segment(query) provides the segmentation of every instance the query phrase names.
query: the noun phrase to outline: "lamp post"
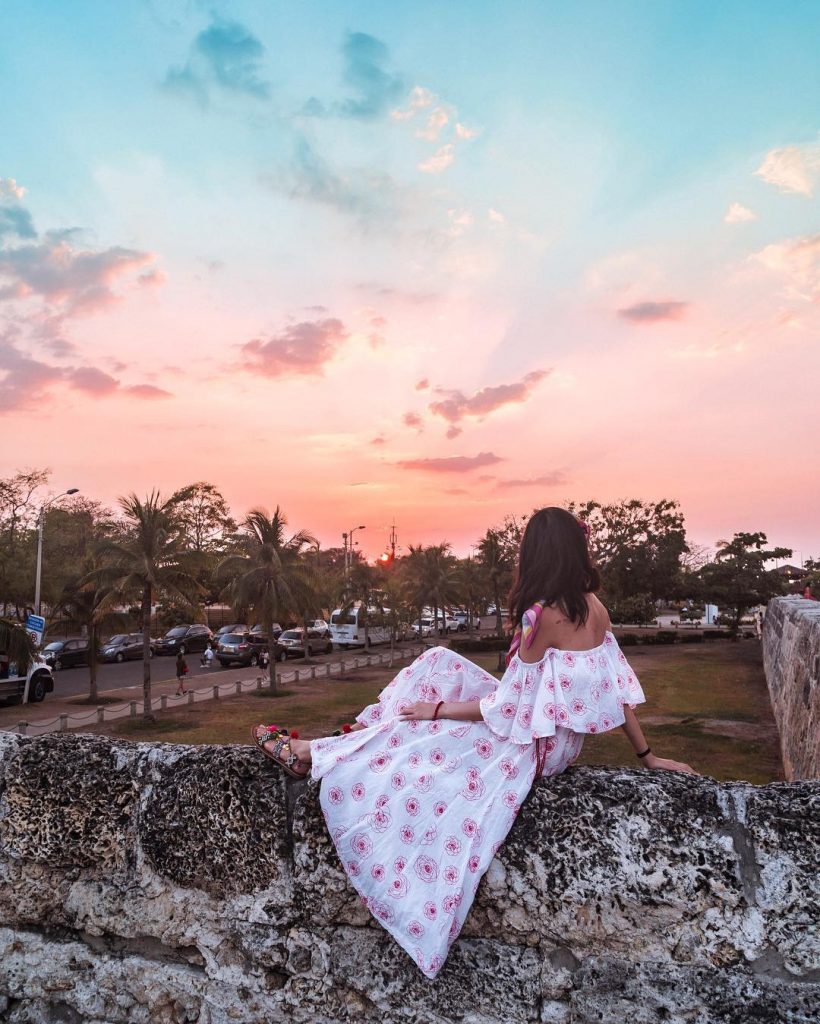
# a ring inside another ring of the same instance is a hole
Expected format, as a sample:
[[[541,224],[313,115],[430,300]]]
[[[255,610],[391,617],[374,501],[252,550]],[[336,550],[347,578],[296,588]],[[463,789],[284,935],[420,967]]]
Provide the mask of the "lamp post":
[[[367,526],[362,525],[351,528],[348,533],[342,535],[345,540],[345,574],[348,585],[352,563],[353,547],[354,543],[353,536],[356,530],[363,530]]]
[[[71,488],[64,492],[56,496],[43,504],[40,510],[38,521],[38,540],[36,570],[35,598],[34,602],[36,615],[41,615],[41,585],[44,521],[45,513],[50,506],[63,497],[78,493],[79,488]]]

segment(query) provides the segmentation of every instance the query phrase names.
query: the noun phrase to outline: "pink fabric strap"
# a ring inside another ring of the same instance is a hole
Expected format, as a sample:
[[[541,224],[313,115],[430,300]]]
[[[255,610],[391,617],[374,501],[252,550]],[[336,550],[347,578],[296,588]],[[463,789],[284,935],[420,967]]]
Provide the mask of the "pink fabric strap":
[[[506,663],[508,666],[515,653],[523,646],[525,650],[532,645],[545,604],[544,599],[537,602],[525,611],[521,622],[515,629],[509,650],[506,656]]]

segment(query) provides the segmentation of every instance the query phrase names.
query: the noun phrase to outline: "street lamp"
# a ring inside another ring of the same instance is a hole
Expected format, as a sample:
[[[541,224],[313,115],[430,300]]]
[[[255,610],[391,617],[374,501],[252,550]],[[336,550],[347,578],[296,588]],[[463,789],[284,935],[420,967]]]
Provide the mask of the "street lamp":
[[[43,504],[40,510],[38,521],[38,539],[36,573],[35,598],[35,614],[41,615],[41,586],[43,541],[44,521],[45,513],[50,506],[63,497],[78,493],[79,488],[71,488],[64,492],[56,496]]]
[[[354,544],[353,535],[356,530],[362,530],[366,528],[365,524],[351,528],[347,534],[342,534],[346,542],[346,558],[345,562],[346,576],[349,582],[350,571],[352,566],[353,544]]]

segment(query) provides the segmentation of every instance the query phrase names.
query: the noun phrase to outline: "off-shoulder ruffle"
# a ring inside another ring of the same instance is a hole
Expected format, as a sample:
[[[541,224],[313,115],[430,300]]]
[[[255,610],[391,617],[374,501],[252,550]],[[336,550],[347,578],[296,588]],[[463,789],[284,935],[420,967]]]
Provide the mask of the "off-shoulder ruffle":
[[[604,642],[598,647],[587,651],[565,651],[550,649],[538,663],[526,664],[515,654],[494,692],[481,698],[480,707],[484,720],[495,734],[519,744],[527,744],[540,737],[554,736],[558,726],[577,732],[593,734],[611,730],[625,723],[624,705],[634,706],[645,701],[643,690],[612,633],[607,631]]]

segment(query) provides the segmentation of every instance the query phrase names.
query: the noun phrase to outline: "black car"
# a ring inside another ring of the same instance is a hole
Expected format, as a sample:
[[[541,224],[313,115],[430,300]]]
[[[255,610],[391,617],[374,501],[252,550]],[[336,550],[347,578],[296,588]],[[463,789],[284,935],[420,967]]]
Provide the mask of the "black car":
[[[224,635],[217,644],[216,653],[218,659],[223,666],[237,663],[243,665],[258,666],[263,655],[268,649],[268,637],[261,633],[254,633],[244,632]]]
[[[193,624],[174,627],[166,633],[164,637],[154,641],[154,652],[158,655],[175,655],[179,653],[184,654],[196,651],[204,651],[212,643],[213,635],[207,626],[199,624]]]
[[[289,657],[305,657],[305,652],[302,628],[284,630],[276,640],[276,659],[284,662]],[[308,655],[320,653],[332,653],[333,645],[329,635],[320,630],[308,629],[307,634]]]
[[[105,643],[101,645],[98,656],[101,661],[121,663],[126,660],[135,660],[143,658],[143,636],[139,633],[131,634],[118,634],[112,637]],[[153,657],[153,642],[150,648],[150,656]]]
[[[56,671],[61,669],[77,667],[88,664],[88,642],[84,639],[74,639],[49,642],[43,650],[42,657],[47,664]]]
[[[236,633],[243,634],[249,632],[248,628],[245,624],[235,623],[236,624],[225,625],[221,626],[213,635],[212,646],[215,651],[219,644],[227,635]]]

